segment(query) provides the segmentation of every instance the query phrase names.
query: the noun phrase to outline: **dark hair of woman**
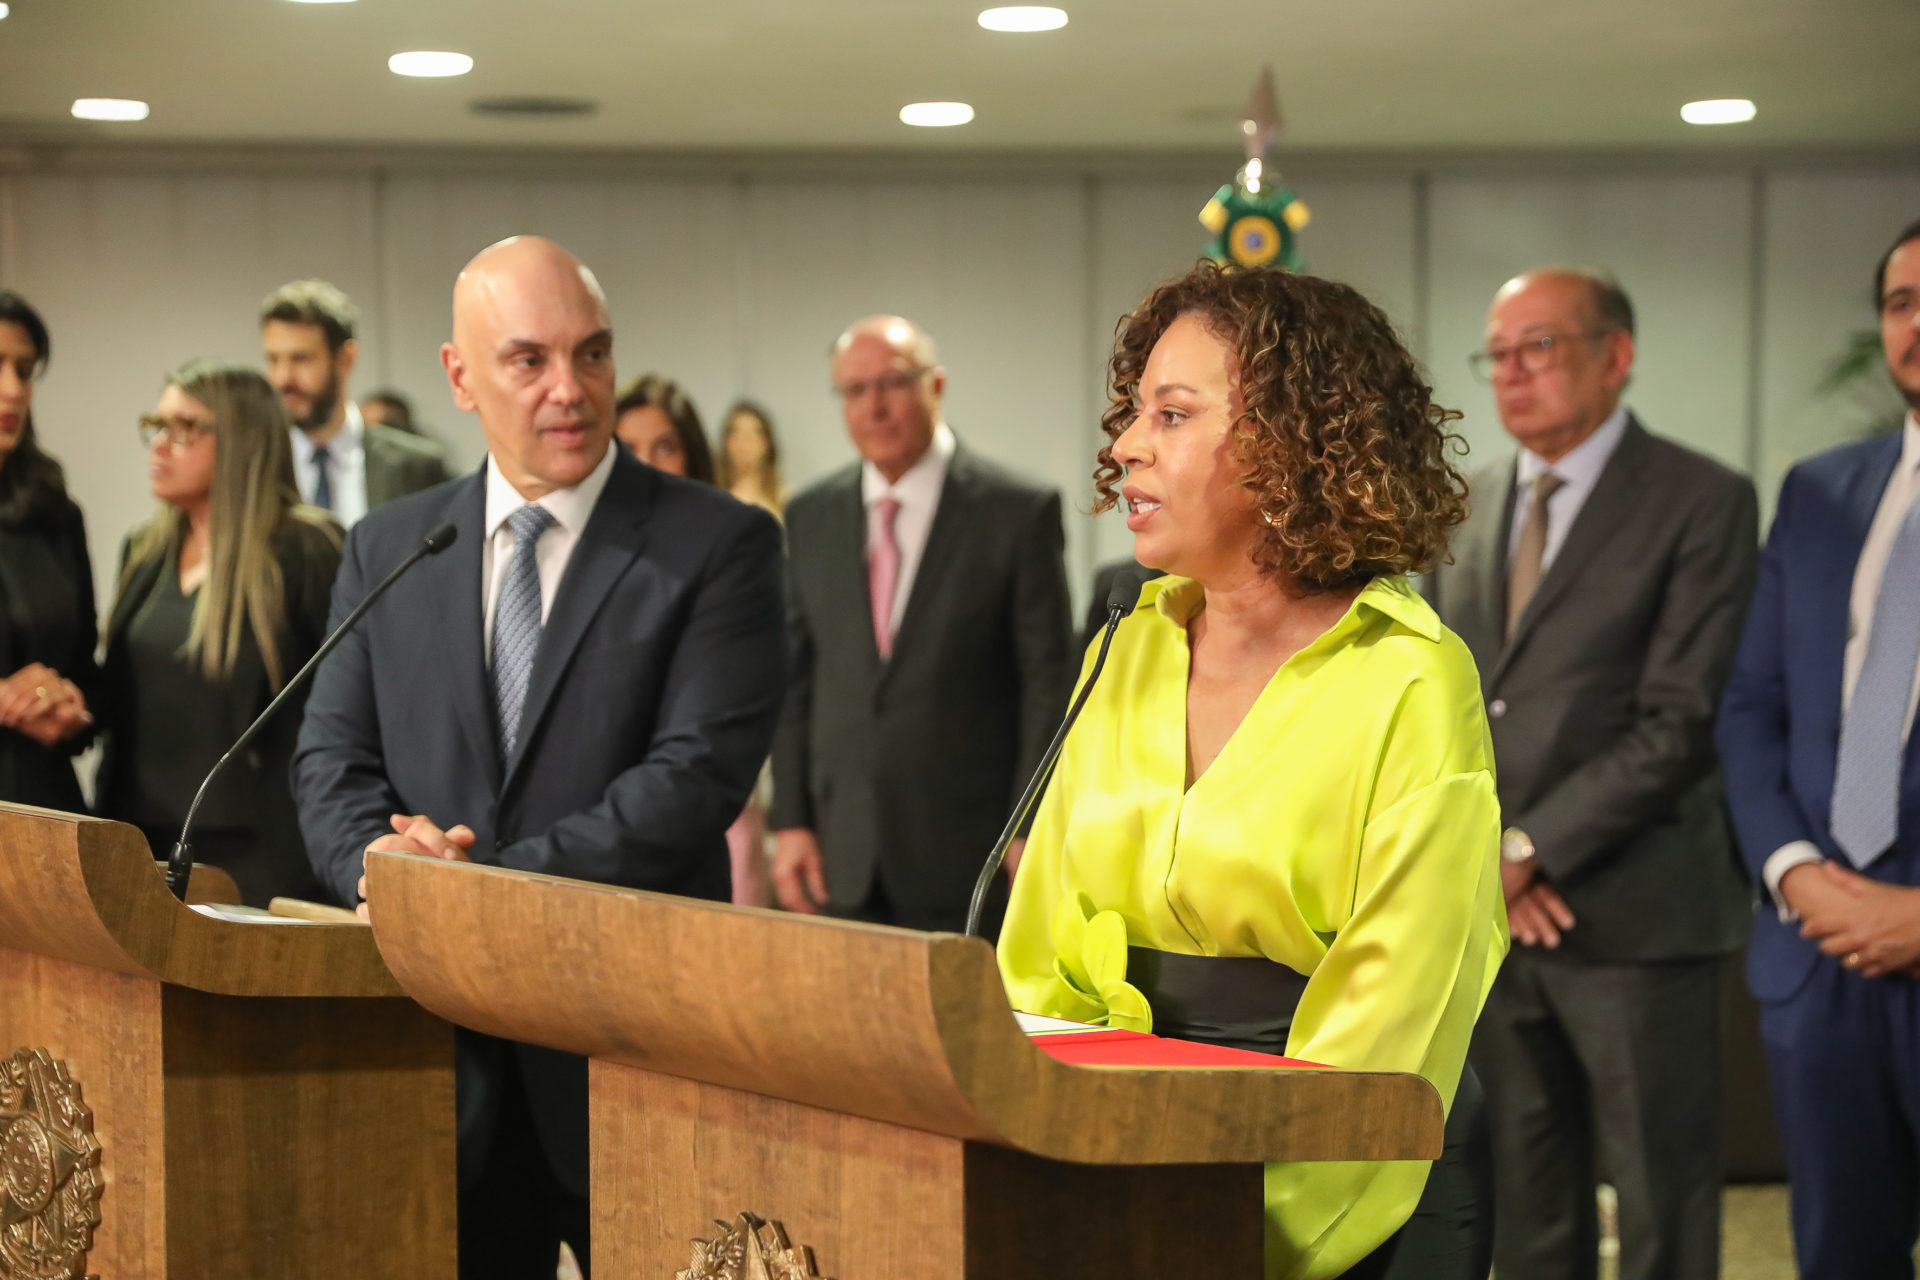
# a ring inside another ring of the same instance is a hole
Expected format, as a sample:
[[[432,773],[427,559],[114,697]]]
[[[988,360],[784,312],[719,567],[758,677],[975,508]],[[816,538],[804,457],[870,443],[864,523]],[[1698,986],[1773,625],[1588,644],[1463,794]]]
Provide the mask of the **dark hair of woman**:
[[[738,477],[727,450],[727,439],[734,428],[735,420],[742,414],[751,416],[760,426],[767,450],[764,465],[767,475],[778,477],[779,451],[771,416],[765,408],[755,401],[743,398],[735,402],[721,419],[719,450],[716,463],[719,487],[731,489]]]
[[[1114,508],[1124,472],[1110,449],[1136,415],[1140,376],[1157,341],[1180,316],[1193,314],[1232,349],[1232,373],[1240,419],[1233,429],[1247,487],[1256,495],[1263,525],[1253,558],[1261,569],[1311,591],[1338,589],[1379,576],[1426,571],[1444,559],[1451,530],[1467,515],[1465,483],[1447,456],[1461,441],[1446,426],[1463,415],[1433,403],[1431,389],[1380,309],[1347,285],[1277,269],[1235,270],[1204,260],[1184,277],[1157,288],[1120,326],[1109,368],[1110,403],[1101,420],[1110,443],[1098,455],[1095,514]]]
[[[614,413],[615,421],[634,408],[656,407],[662,410],[671,422],[686,455],[686,477],[710,485],[716,484],[715,461],[701,421],[690,396],[676,381],[658,374],[645,374],[636,379],[622,391],[616,403]]]
[[[31,415],[29,411],[14,449],[0,468],[0,527],[15,528],[32,522],[60,505],[67,493],[62,465],[38,445]],[[16,324],[26,333],[38,354],[33,377],[44,371],[51,357],[50,336],[43,318],[23,297],[11,290],[0,290],[0,323]]]

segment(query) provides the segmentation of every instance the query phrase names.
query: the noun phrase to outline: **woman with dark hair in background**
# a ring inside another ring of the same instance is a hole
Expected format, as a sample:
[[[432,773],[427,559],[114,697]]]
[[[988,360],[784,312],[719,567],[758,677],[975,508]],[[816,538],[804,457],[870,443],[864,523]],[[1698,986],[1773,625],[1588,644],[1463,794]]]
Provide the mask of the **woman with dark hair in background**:
[[[716,483],[715,465],[699,417],[688,393],[675,381],[657,374],[646,374],[629,384],[616,401],[616,438],[639,459],[665,472],[711,485]],[[727,833],[735,904],[763,906],[771,902],[771,884],[765,849],[765,792],[769,783],[763,768],[761,785]]]
[[[0,671],[12,673],[0,681],[0,799],[72,812],[85,807],[71,761],[93,720],[88,705],[95,681],[96,620],[92,573],[81,512],[67,494],[62,467],[38,446],[31,414],[34,384],[50,359],[50,337],[42,317],[18,293],[0,290]]]
[[[636,458],[658,469],[711,485],[716,481],[714,462],[701,421],[689,395],[677,382],[656,374],[645,374],[631,382],[615,403],[615,436]]]
[[[762,407],[753,401],[742,399],[727,411],[720,433],[717,466],[717,483],[741,501],[761,506],[779,519],[783,519],[787,492],[780,473],[777,442],[770,417]]]
[[[107,634],[101,719],[108,740],[99,789],[101,814],[141,826],[157,856],[168,853],[203,776],[324,638],[341,532],[322,510],[301,504],[294,477],[288,425],[278,396],[259,373],[241,366],[198,360],[171,374],[155,411],[140,420],[153,492],[163,505],[154,518],[128,536]],[[302,707],[284,707],[245,754],[231,761],[209,791],[195,824],[196,856],[232,873],[247,903],[262,907],[274,896],[322,897],[301,837],[290,789],[289,767]]]

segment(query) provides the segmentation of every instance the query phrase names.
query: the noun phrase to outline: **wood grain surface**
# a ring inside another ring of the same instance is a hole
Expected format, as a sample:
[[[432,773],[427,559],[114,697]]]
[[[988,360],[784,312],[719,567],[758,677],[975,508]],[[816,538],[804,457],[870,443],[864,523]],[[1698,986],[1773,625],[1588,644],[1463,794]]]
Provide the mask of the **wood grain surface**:
[[[998,1143],[1057,1161],[1146,1165],[1349,1159],[1433,1159],[1441,1149],[1442,1115],[1437,1093],[1419,1076],[1330,1070],[1239,1068],[1151,1069],[1069,1067],[1034,1048],[1013,1022],[990,948],[981,940],[736,907],[410,855],[375,854],[368,861],[373,931],[395,976],[426,1007],[449,1020],[497,1035],[570,1050],[600,1060],[952,1138]]]

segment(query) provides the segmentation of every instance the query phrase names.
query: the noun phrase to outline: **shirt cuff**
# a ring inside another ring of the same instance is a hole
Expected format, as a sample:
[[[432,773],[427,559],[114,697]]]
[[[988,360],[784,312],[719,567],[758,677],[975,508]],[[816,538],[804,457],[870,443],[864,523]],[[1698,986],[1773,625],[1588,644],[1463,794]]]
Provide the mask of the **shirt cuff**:
[[[1792,923],[1799,919],[1798,913],[1791,908],[1781,894],[1781,882],[1789,871],[1798,866],[1826,861],[1825,857],[1811,841],[1797,840],[1783,846],[1770,855],[1763,864],[1762,877],[1782,923]]]

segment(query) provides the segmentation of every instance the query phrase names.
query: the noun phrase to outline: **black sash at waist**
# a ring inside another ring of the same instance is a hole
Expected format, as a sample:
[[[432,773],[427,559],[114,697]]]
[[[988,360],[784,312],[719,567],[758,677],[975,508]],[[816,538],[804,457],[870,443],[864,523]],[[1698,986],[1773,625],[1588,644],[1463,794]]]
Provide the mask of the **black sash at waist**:
[[[1188,955],[1130,945],[1128,952],[1127,981],[1143,993],[1152,1010],[1155,1035],[1284,1056],[1292,1021],[1308,978],[1284,965],[1262,957],[1227,957]]]

